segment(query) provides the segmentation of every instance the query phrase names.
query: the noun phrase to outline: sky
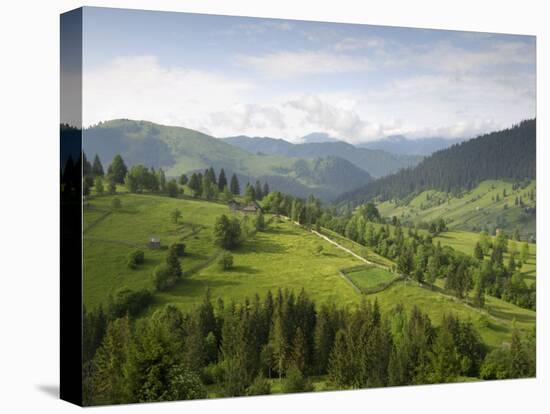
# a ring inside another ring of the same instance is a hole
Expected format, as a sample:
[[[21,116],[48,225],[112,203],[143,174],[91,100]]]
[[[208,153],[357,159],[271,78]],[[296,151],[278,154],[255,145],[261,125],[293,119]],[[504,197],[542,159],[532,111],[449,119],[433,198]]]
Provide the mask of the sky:
[[[394,135],[404,135],[411,138],[439,137],[448,138],[470,138],[483,133],[508,127],[536,115],[536,40],[530,36],[434,30],[364,25],[97,8],[86,7],[83,13],[83,124],[87,126],[115,118],[137,119],[194,129],[218,137],[241,135],[274,137],[296,142],[309,133],[322,132],[351,143],[370,141]]]

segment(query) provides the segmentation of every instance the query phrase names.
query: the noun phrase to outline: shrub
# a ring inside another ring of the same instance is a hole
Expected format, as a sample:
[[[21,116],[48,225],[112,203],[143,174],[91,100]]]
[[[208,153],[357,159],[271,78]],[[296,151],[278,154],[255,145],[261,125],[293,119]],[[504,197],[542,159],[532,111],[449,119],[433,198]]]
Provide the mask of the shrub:
[[[156,291],[163,291],[171,287],[175,284],[177,280],[177,276],[174,275],[167,264],[161,264],[156,266],[153,272],[153,281]]]
[[[111,207],[114,209],[120,209],[122,205],[121,200],[118,198],[113,198],[111,202]]]
[[[185,247],[186,247],[184,243],[174,243],[174,249],[177,256],[180,257],[184,256],[185,251]]]
[[[224,379],[224,369],[221,363],[211,363],[202,370],[201,377],[202,380],[205,385],[210,385],[218,383],[222,383]]]
[[[282,389],[283,393],[289,393],[308,392],[313,391],[313,387],[311,383],[307,380],[299,369],[294,367],[289,370],[285,379],[282,385]]]
[[[126,287],[120,288],[122,289],[117,290],[114,296],[109,298],[108,312],[111,319],[121,318],[127,314],[131,316],[135,316],[144,309],[151,303],[153,296],[149,290],[145,289],[134,291]]]
[[[128,255],[127,262],[128,267],[134,269],[139,265],[143,263],[144,261],[144,252],[141,250],[135,250]]]
[[[168,376],[169,380],[167,396],[166,400],[185,400],[206,398],[207,394],[207,390],[203,385],[199,376],[188,368],[182,365],[176,365],[170,369]]]
[[[225,271],[231,269],[233,266],[233,256],[232,254],[228,252],[224,252],[220,257],[218,260],[218,265],[221,269]]]
[[[258,376],[251,385],[247,388],[247,394],[251,396],[258,395],[264,395],[271,394],[271,386],[268,380],[262,376]]]

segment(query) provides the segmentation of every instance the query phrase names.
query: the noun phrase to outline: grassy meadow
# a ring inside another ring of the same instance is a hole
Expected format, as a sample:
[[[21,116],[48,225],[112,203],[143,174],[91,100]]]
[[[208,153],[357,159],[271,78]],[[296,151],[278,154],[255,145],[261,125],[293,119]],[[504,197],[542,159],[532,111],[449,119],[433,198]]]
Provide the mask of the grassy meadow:
[[[524,237],[535,234],[536,224],[534,215],[526,215],[521,207],[515,205],[515,197],[521,197],[525,207],[535,208],[535,201],[529,199],[529,192],[536,190],[536,185],[533,180],[525,187],[514,190],[512,183],[499,180],[486,180],[473,189],[457,196],[434,190],[426,190],[409,199],[396,201],[386,201],[377,205],[381,215],[385,217],[396,216],[404,222],[416,223],[421,222],[431,222],[441,218],[445,219],[449,227],[457,229],[478,231],[485,228],[490,231],[496,228],[502,228],[511,233],[517,229]]]
[[[156,293],[156,304],[173,303],[183,308],[189,307],[201,301],[208,288],[214,296],[237,300],[280,288],[298,289],[306,288],[313,298],[323,301],[332,300],[341,304],[352,304],[359,301],[353,290],[339,275],[337,269],[362,264],[359,260],[312,234],[288,222],[279,219],[265,232],[258,233],[233,253],[235,265],[230,271],[221,271],[212,259],[220,251],[213,243],[212,228],[216,217],[222,214],[233,214],[225,204],[187,199],[175,199],[167,197],[135,194],[123,194],[115,196],[122,201],[122,209],[111,210],[111,196],[95,197],[85,211],[84,256],[84,301],[86,306],[91,308],[105,302],[109,294],[124,286],[132,289],[152,288],[152,270],[166,258],[166,249],[152,250],[147,248],[147,242],[151,236],[159,237],[164,247],[181,240],[186,246],[186,253],[181,262],[184,273],[198,266],[208,264],[204,269],[186,278],[170,291]],[[145,250],[145,263],[136,269],[129,269],[126,264],[126,256],[137,248]],[[178,225],[170,219],[170,212],[177,208],[184,214]],[[111,212],[97,223],[98,210]],[[322,252],[317,254],[319,244],[323,247]]]

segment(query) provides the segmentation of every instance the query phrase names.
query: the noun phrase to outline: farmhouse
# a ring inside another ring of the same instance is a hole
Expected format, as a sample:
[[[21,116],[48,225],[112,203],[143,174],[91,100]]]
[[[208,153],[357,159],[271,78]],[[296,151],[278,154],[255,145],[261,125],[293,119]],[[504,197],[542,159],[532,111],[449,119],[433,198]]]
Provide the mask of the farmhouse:
[[[244,213],[250,213],[254,214],[259,212],[263,212],[263,210],[261,206],[255,201],[250,202],[246,204],[242,204],[236,201],[232,200],[228,203],[228,204],[230,208],[233,212],[238,211],[240,211]]]
[[[151,237],[149,243],[149,248],[154,249],[160,249],[161,245],[160,240],[158,237]]]

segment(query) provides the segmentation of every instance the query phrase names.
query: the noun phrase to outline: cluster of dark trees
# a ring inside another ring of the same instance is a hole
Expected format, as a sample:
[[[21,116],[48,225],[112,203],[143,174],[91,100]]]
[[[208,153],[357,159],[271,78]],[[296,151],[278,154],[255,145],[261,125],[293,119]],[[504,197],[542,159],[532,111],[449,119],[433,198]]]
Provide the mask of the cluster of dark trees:
[[[165,262],[156,266],[153,272],[153,283],[157,291],[163,291],[168,289],[175,285],[182,277],[183,273],[181,268],[180,259],[184,254],[185,250],[185,245],[182,243],[174,243],[169,247]]]
[[[129,192],[138,193],[145,191],[156,193],[165,193],[174,198],[184,191],[182,187],[186,185],[190,188],[194,197],[202,197],[209,200],[218,199],[221,193],[225,202],[231,200],[233,196],[241,194],[240,184],[236,174],[232,175],[229,182],[223,167],[217,177],[213,167],[208,168],[204,172],[192,173],[190,177],[183,173],[178,179],[167,179],[162,168],[157,170],[153,167],[149,168],[140,164],[134,165],[128,168],[120,155],[116,155],[105,174],[100,158],[96,154],[92,164],[88,161],[85,153],[82,153],[83,167],[83,195],[90,195],[90,190],[93,186],[97,194],[101,195],[105,191],[109,194],[116,194],[116,184],[125,184]],[[254,187],[248,182],[245,189],[245,197],[247,201],[262,200],[270,191],[267,181],[262,185],[258,179]],[[69,159],[69,174],[78,167]]]
[[[213,167],[211,167],[202,172],[193,172],[189,179],[185,174],[180,177],[180,184],[189,186],[193,193],[193,197],[203,197],[207,199],[216,199],[221,193],[225,201],[230,201],[233,197],[241,194],[241,187],[237,174],[233,174],[228,182],[224,168],[221,168],[218,177]],[[255,186],[247,182],[244,193],[246,201],[260,200],[270,192],[268,183],[265,181],[263,185],[257,179]]]
[[[157,193],[166,193],[172,197],[176,197],[181,191],[175,179],[167,180],[164,171],[160,168],[157,172],[153,167],[150,169],[142,165],[135,165],[130,168],[127,167],[122,157],[118,153],[113,159],[105,174],[102,164],[97,154],[94,158],[93,164],[90,164],[87,159],[85,153],[83,153],[83,194],[88,195],[92,186],[100,196],[106,190],[108,194],[116,194],[116,184],[125,184],[129,192],[140,193],[144,191],[149,191]]]
[[[528,309],[536,310],[536,286],[535,281],[528,287],[520,270],[522,265],[529,259],[529,246],[525,241],[521,246],[521,251],[517,250],[516,241],[509,241],[505,234],[501,232],[493,239],[489,237],[486,232],[481,232],[479,241],[476,243],[473,254],[477,261],[477,271],[487,292],[491,295],[502,299]],[[508,255],[508,259],[505,263],[504,256],[506,252]]]
[[[407,312],[401,305],[384,314],[376,303],[364,301],[356,309],[342,308],[327,304],[317,306],[303,290],[297,295],[292,292],[279,290],[274,296],[270,291],[262,300],[258,295],[239,304],[227,303],[220,299],[214,304],[208,292],[201,305],[184,314],[175,305],[167,305],[150,316],[137,319],[131,314],[105,313],[100,309],[84,315],[84,388],[85,404],[108,404],[202,398],[207,396],[206,386],[214,383],[222,396],[267,394],[271,392],[270,378],[281,380],[283,392],[312,391],[311,376],[326,375],[331,389],[338,389],[449,382],[466,377],[475,377],[484,379],[530,377],[535,375],[535,347],[534,334],[523,336],[515,329],[510,347],[499,348],[490,352],[471,323],[450,315],[444,317],[440,326],[435,326],[427,315],[416,307]]]
[[[99,156],[96,154],[92,163],[89,162],[84,151],[82,154],[82,173],[83,177],[82,190],[85,196],[90,194],[90,190],[93,186],[97,194],[102,195],[105,191],[110,194],[116,194],[116,184],[123,184],[128,171],[128,170],[121,156],[119,155],[115,156],[112,162],[109,166],[106,173],[105,172]]]
[[[428,157],[415,167],[402,170],[369,183],[365,186],[342,195],[337,201],[348,201],[358,205],[376,198],[382,201],[405,197],[412,193],[416,193],[429,189],[435,189],[446,192],[456,193],[473,188],[483,180],[494,179],[508,179],[512,180],[535,179],[536,173],[536,119],[524,121],[514,127],[484,135],[437,152]]]
[[[314,227],[318,228],[320,224],[320,218],[323,211],[320,200],[311,195],[306,199],[291,196],[280,192],[275,191],[269,193],[262,201],[264,209],[272,214],[283,215],[288,217],[292,220],[311,229]]]
[[[229,183],[228,182],[224,169],[222,168],[217,179],[213,166],[204,171],[204,173],[192,173],[189,179],[184,175],[180,178],[180,183],[184,185],[187,184],[192,191],[194,197],[200,197],[202,196],[207,199],[216,199],[220,193],[223,193],[227,202],[231,199],[233,195],[240,195],[240,184],[235,174],[233,174]]]

